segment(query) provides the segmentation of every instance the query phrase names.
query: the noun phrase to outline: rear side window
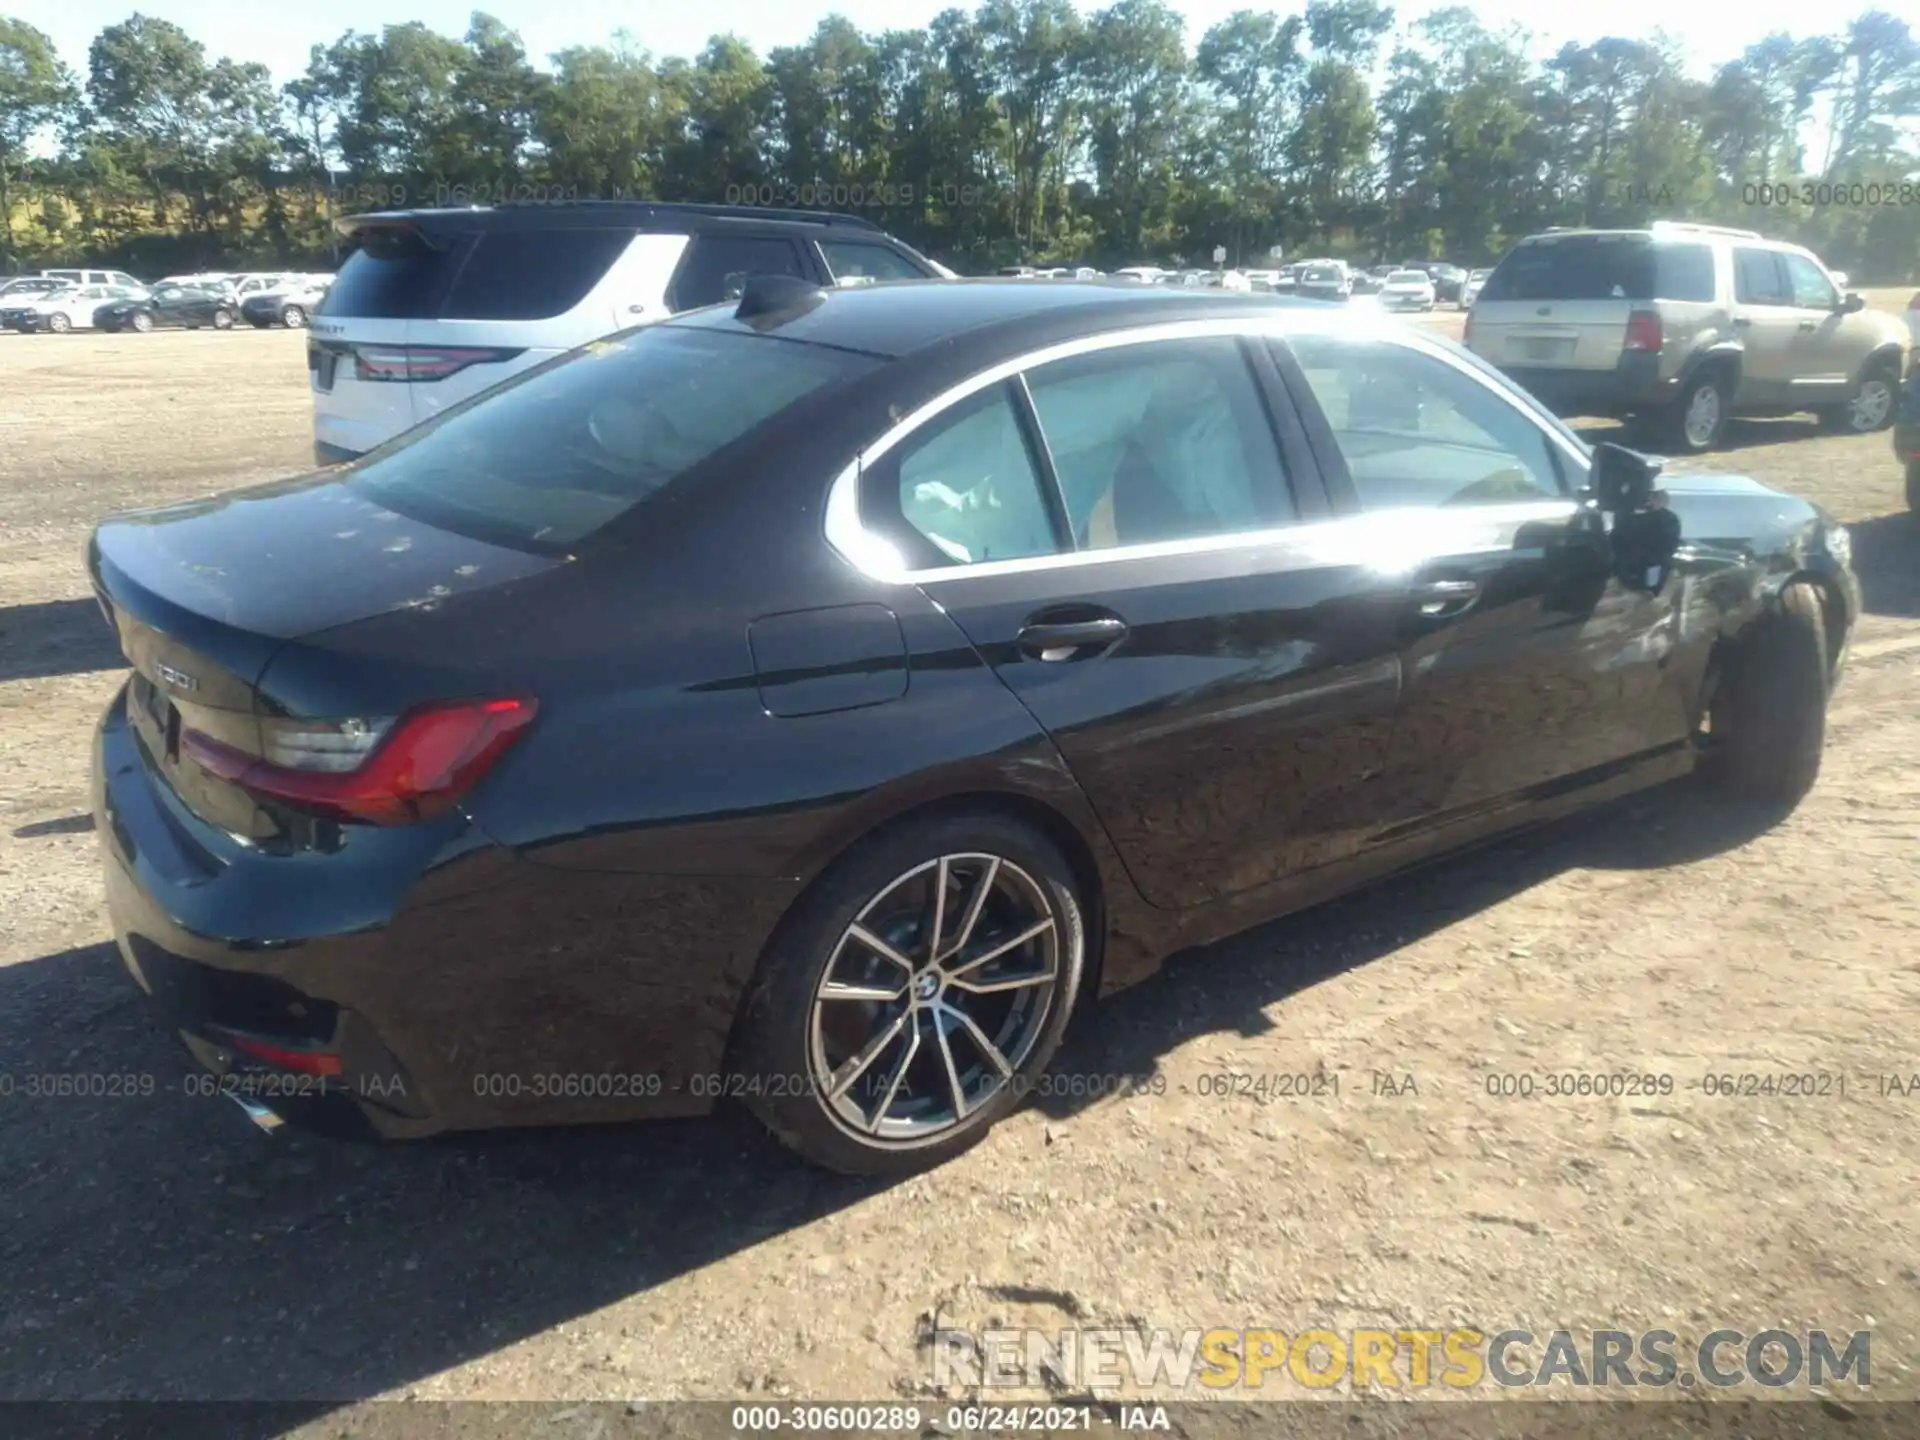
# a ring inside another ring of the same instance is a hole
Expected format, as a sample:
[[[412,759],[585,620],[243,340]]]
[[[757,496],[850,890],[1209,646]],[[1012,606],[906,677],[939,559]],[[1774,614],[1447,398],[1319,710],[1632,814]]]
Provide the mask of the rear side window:
[[[833,241],[820,241],[820,248],[835,282],[866,280],[879,282],[928,278],[927,273],[904,256],[888,247],[874,243]]]
[[[684,310],[739,298],[747,275],[770,274],[812,278],[797,245],[787,238],[719,235],[696,235],[674,278],[670,303],[673,310]]]
[[[359,463],[348,481],[385,506],[446,529],[541,551],[571,546],[693,475],[703,461],[739,441],[817,389],[867,372],[880,362],[853,353],[765,337],[660,325],[577,350],[448,410],[437,420],[405,433]]]
[[[1716,297],[1714,254],[1709,246],[1695,244],[1660,244],[1655,247],[1656,298],[1680,302],[1711,303]]]
[[[1789,305],[1792,298],[1775,252],[1739,246],[1734,252],[1736,301],[1745,304],[1768,305]]]
[[[439,313],[442,318],[464,320],[543,320],[564,314],[585,299],[631,242],[632,232],[618,229],[584,229],[486,233],[478,239],[456,277]]]
[[[1655,273],[1650,242],[1636,238],[1622,239],[1582,236],[1518,246],[1495,269],[1481,292],[1482,301],[1565,301],[1618,300],[1641,301],[1654,299]]]
[[[435,317],[474,237],[467,235],[439,237],[432,243],[408,227],[377,226],[360,233],[360,249],[344,262],[320,312],[328,318],[422,319]]]

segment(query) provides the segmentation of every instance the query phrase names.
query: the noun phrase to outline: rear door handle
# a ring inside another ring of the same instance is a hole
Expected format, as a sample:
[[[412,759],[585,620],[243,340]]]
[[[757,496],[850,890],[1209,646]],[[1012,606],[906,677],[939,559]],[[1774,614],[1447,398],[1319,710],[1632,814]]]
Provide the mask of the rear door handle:
[[[1108,650],[1127,634],[1128,626],[1115,615],[1087,620],[1055,623],[1044,622],[1027,624],[1018,634],[1017,641],[1023,651],[1043,661],[1060,662]]]
[[[1811,332],[1817,329],[1817,322],[1810,320],[1802,320],[1798,326],[1798,330],[1802,332]]]
[[[1732,323],[1737,328],[1749,328],[1752,323],[1751,317],[1736,317]]]
[[[1480,587],[1476,582],[1466,579],[1442,579],[1419,583],[1412,587],[1411,595],[1419,616],[1424,619],[1439,619],[1461,614],[1473,605],[1480,593]]]

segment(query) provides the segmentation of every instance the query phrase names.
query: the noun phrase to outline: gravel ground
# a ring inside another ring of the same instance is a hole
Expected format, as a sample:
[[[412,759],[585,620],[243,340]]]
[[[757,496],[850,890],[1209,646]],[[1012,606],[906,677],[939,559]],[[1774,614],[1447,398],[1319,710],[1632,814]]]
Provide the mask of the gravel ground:
[[[89,525],[111,508],[166,502],[302,468],[309,438],[301,336],[249,332],[0,338],[0,1058],[12,1093],[0,1096],[0,1397],[276,1398],[334,1406],[364,1399],[928,1398],[927,1326],[1410,1327],[1874,1330],[1874,1393],[1919,1396],[1920,1272],[1912,1226],[1920,1162],[1920,1098],[1890,1095],[1881,1077],[1910,1075],[1920,987],[1920,543],[1885,436],[1833,439],[1793,421],[1740,424],[1711,464],[1809,495],[1853,523],[1868,600],[1819,788],[1793,817],[1769,830],[1685,785],[1195,952],[1106,1007],[1057,1070],[1139,1076],[1164,1092],[1036,1105],[940,1172],[885,1187],[808,1172],[738,1118],[379,1147],[255,1135],[231,1105],[183,1095],[176,1046],[152,1027],[108,944],[84,793],[89,729],[120,678],[79,562]],[[1674,1094],[1653,1100],[1491,1098],[1489,1076],[1572,1068],[1673,1075]],[[1847,1076],[1845,1097],[1710,1099],[1698,1086],[1706,1074],[1806,1071]],[[159,1077],[145,1098],[26,1098],[24,1076],[82,1071]],[[1338,1075],[1338,1095],[1285,1101],[1209,1094],[1219,1071]]]

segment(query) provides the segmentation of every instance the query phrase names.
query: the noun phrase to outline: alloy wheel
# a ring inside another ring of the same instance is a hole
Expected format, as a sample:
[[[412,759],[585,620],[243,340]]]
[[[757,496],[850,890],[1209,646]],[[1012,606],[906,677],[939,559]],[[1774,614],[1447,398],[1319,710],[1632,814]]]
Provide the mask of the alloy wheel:
[[[132,328],[140,332],[149,332],[153,327],[152,318],[143,312],[135,312],[131,321]]]
[[[1717,386],[1705,384],[1696,388],[1689,398],[1684,420],[1685,439],[1695,448],[1703,448],[1710,444],[1719,428],[1721,416],[1721,399]]]
[[[934,1143],[960,1131],[1022,1072],[1060,999],[1062,923],[1046,887],[1012,860],[982,852],[940,856],[898,876],[869,901],[839,938],[817,984],[809,1021],[808,1054],[814,1092],[834,1122],[866,1143],[905,1149]]]
[[[1884,425],[1893,407],[1893,388],[1884,378],[1876,375],[1865,378],[1848,404],[1847,415],[1849,427],[1857,432],[1871,432]]]
[[[301,328],[305,322],[305,312],[298,306],[289,306],[282,313],[283,322],[287,328]]]

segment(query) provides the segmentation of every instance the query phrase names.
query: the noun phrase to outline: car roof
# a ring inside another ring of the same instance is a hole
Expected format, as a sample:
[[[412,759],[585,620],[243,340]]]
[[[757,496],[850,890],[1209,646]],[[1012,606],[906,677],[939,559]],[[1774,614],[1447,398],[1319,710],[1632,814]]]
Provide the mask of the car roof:
[[[560,203],[510,203],[488,207],[477,206],[380,211],[341,217],[335,221],[335,229],[345,236],[369,227],[412,225],[425,230],[445,232],[534,231],[549,229],[620,228],[675,233],[717,229],[749,223],[758,226],[773,224],[814,230],[832,228],[881,234],[880,227],[865,217],[806,210],[636,201],[581,201]]]
[[[1050,343],[1053,339],[1132,326],[1275,312],[1322,313],[1323,307],[1279,296],[1172,287],[1142,287],[1126,283],[1063,281],[1045,287],[989,277],[985,279],[906,281],[828,291],[821,302],[773,327],[782,338],[899,359],[966,336],[978,349],[1017,352],[1029,345]],[[664,322],[664,326],[739,331],[767,329],[766,318],[750,321],[737,317],[731,304],[693,311]]]

